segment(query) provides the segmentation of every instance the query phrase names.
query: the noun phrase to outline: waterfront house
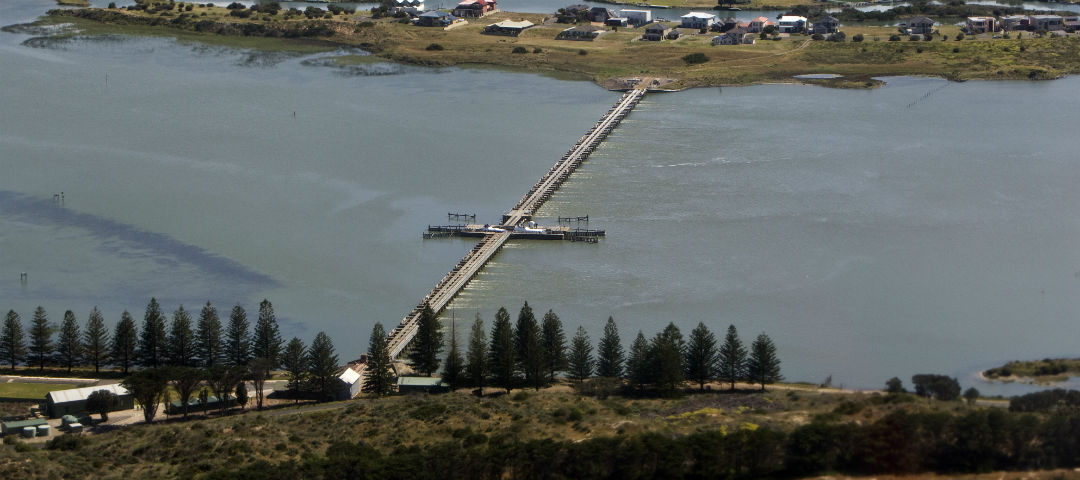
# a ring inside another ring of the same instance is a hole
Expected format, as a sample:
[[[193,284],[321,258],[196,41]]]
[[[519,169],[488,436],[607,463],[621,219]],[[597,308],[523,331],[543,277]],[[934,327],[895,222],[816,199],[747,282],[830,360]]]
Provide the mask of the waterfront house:
[[[1056,15],[1029,15],[1030,23],[1030,27],[1036,30],[1057,31],[1064,30],[1064,20],[1062,16]]]
[[[733,30],[732,30],[712,38],[712,45],[737,45],[741,43],[744,34]]]
[[[1000,18],[999,24],[1001,29],[1009,31],[1014,30],[1026,30],[1029,23],[1028,17],[1024,15],[1008,15]]]
[[[556,13],[557,23],[575,23],[586,20],[588,15],[589,9],[587,5],[580,4],[576,5],[572,5],[559,9]]]
[[[965,26],[967,33],[972,34],[987,33],[996,31],[996,20],[994,17],[978,16],[968,17]]]
[[[621,17],[612,17],[607,19],[604,23],[606,26],[619,27],[625,27],[629,26],[629,22],[627,18]]]
[[[778,31],[781,33],[796,33],[805,31],[808,21],[806,17],[800,16],[794,16],[784,15],[779,18],[777,22]]]
[[[712,14],[701,12],[689,12],[689,13],[680,17],[681,21],[681,28],[703,29],[707,29],[716,23],[716,16]]]
[[[420,26],[431,27],[445,27],[454,23],[457,19],[455,16],[449,13],[440,11],[428,11],[419,15],[416,24]]]
[[[1066,30],[1071,31],[1075,31],[1080,28],[1080,16],[1074,15],[1063,17],[1063,23]]]
[[[425,5],[424,0],[393,0],[393,7],[391,11],[394,13],[403,12],[413,15],[418,15],[425,10]]]
[[[722,21],[718,21],[714,26],[712,30],[722,32],[726,32],[736,27],[738,23],[734,17],[730,17]]]
[[[568,28],[560,32],[555,39],[562,40],[590,41],[607,31],[605,28],[593,25],[581,25],[569,28]]]
[[[812,24],[812,34],[816,34],[827,35],[839,32],[839,20],[832,16],[826,15],[826,16],[818,20]]]
[[[517,36],[524,30],[534,26],[533,22],[525,21],[511,21],[507,20],[488,25],[483,29],[482,33],[493,35]]]
[[[497,11],[497,5],[496,0],[463,0],[452,10],[453,16],[464,18],[478,18],[490,13]]]
[[[759,16],[750,21],[747,27],[747,31],[750,33],[758,33],[762,32],[764,28],[769,21],[767,17],[763,16]]]
[[[928,17],[922,16],[909,19],[906,21],[901,23],[900,26],[906,29],[907,33],[920,35],[933,33],[934,25],[934,21]]]
[[[592,7],[587,14],[587,20],[591,22],[595,22],[604,23],[607,19],[616,17],[614,11],[601,7]]]
[[[627,19],[628,24],[635,27],[639,27],[652,22],[652,18],[651,11],[647,10],[635,10],[623,9],[619,11],[619,16]]]
[[[671,27],[660,23],[654,23],[647,26],[642,37],[643,40],[652,41],[660,41],[672,31]]]

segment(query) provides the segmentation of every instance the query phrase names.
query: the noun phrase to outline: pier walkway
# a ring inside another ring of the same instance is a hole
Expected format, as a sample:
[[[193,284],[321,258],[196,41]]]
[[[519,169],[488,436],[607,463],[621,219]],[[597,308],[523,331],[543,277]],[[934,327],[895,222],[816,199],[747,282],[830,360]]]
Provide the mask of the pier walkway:
[[[507,232],[493,232],[487,235],[464,256],[451,271],[438,282],[434,287],[398,325],[388,332],[388,339],[390,358],[395,359],[402,353],[417,333],[420,314],[425,303],[437,314],[443,310],[474,277],[481,268],[500,250],[511,237],[514,228],[531,220],[533,215],[587,158],[632,110],[646,93],[645,88],[627,91],[618,102],[523,196],[503,218],[501,225]],[[353,364],[351,368],[363,377],[364,364]]]

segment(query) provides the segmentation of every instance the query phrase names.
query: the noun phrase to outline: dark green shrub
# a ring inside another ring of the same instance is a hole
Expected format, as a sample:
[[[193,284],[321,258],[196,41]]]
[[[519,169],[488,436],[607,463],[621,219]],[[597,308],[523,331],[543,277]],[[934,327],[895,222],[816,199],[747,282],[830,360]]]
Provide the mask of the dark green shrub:
[[[520,46],[518,46],[513,48],[512,53],[515,54],[524,54],[528,52],[527,48]]]
[[[864,406],[862,403],[851,401],[844,401],[839,404],[834,408],[833,412],[839,415],[853,415],[863,410]]]
[[[687,65],[691,65],[704,63],[708,61],[708,57],[703,53],[698,52],[684,55],[682,59]]]
[[[488,442],[488,436],[482,433],[475,433],[468,436],[463,440],[463,446],[468,447],[484,444]]]
[[[46,448],[50,450],[54,450],[71,451],[80,449],[83,446],[88,443],[88,440],[80,435],[60,435],[46,442]]]
[[[444,48],[441,44],[435,43],[430,43],[426,48],[426,50],[431,51],[440,51],[444,50]]]

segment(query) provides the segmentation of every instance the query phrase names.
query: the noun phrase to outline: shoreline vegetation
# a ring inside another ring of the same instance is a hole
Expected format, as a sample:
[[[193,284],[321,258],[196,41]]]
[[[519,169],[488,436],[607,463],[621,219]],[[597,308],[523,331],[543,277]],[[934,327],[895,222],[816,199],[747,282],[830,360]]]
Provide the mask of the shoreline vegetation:
[[[156,3],[143,2],[132,8],[57,9],[49,11],[49,23],[73,22],[82,34],[172,35],[179,38],[270,50],[359,48],[371,55],[341,55],[329,60],[338,66],[384,61],[423,66],[489,66],[547,74],[587,78],[609,89],[625,89],[634,78],[660,78],[664,89],[780,83],[801,83],[844,88],[871,88],[881,85],[878,76],[933,76],[955,81],[978,79],[1052,79],[1080,72],[1080,38],[1075,34],[1054,35],[1025,32],[1006,38],[994,38],[988,34],[963,36],[955,22],[943,20],[930,40],[898,35],[895,27],[865,25],[857,21],[843,21],[847,41],[820,41],[803,34],[767,37],[753,45],[711,46],[713,32],[684,31],[680,39],[657,42],[641,41],[642,28],[619,28],[590,41],[556,40],[557,33],[573,25],[556,23],[553,15],[499,12],[449,28],[413,26],[405,19],[335,8],[298,10],[247,9],[240,5],[229,8],[179,2]],[[483,35],[483,26],[505,20],[528,20],[536,25],[517,36]],[[836,78],[796,79],[796,74],[835,74]]]
[[[1071,377],[1080,376],[1080,358],[1063,359],[1065,358],[1053,359],[1047,358],[1042,360],[1026,361],[1011,361],[1002,366],[989,369],[980,373],[983,378],[992,381],[1026,383],[1040,385],[1051,385],[1067,381]]]
[[[1076,391],[1033,396],[1007,408],[959,401],[924,398],[909,393],[853,392],[835,394],[809,387],[759,392],[753,387],[731,394],[723,384],[701,393],[690,390],[677,397],[630,397],[597,395],[572,382],[538,390],[516,389],[508,393],[491,391],[481,398],[465,389],[443,394],[411,394],[257,411],[194,412],[187,417],[121,427],[104,422],[80,435],[58,435],[38,449],[10,435],[0,447],[0,473],[6,478],[364,478],[645,478],[794,478],[887,475],[891,478],[1076,478],[1075,444],[1080,418],[1072,407]]]

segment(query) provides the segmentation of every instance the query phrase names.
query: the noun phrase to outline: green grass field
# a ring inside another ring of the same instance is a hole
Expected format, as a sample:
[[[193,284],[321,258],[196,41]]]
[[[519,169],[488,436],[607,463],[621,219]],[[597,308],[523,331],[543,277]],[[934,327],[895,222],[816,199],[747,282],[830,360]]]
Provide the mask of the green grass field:
[[[46,394],[52,391],[69,389],[78,387],[76,385],[35,383],[9,382],[11,383],[0,383],[0,397],[9,398],[23,398],[31,400],[43,400]]]

